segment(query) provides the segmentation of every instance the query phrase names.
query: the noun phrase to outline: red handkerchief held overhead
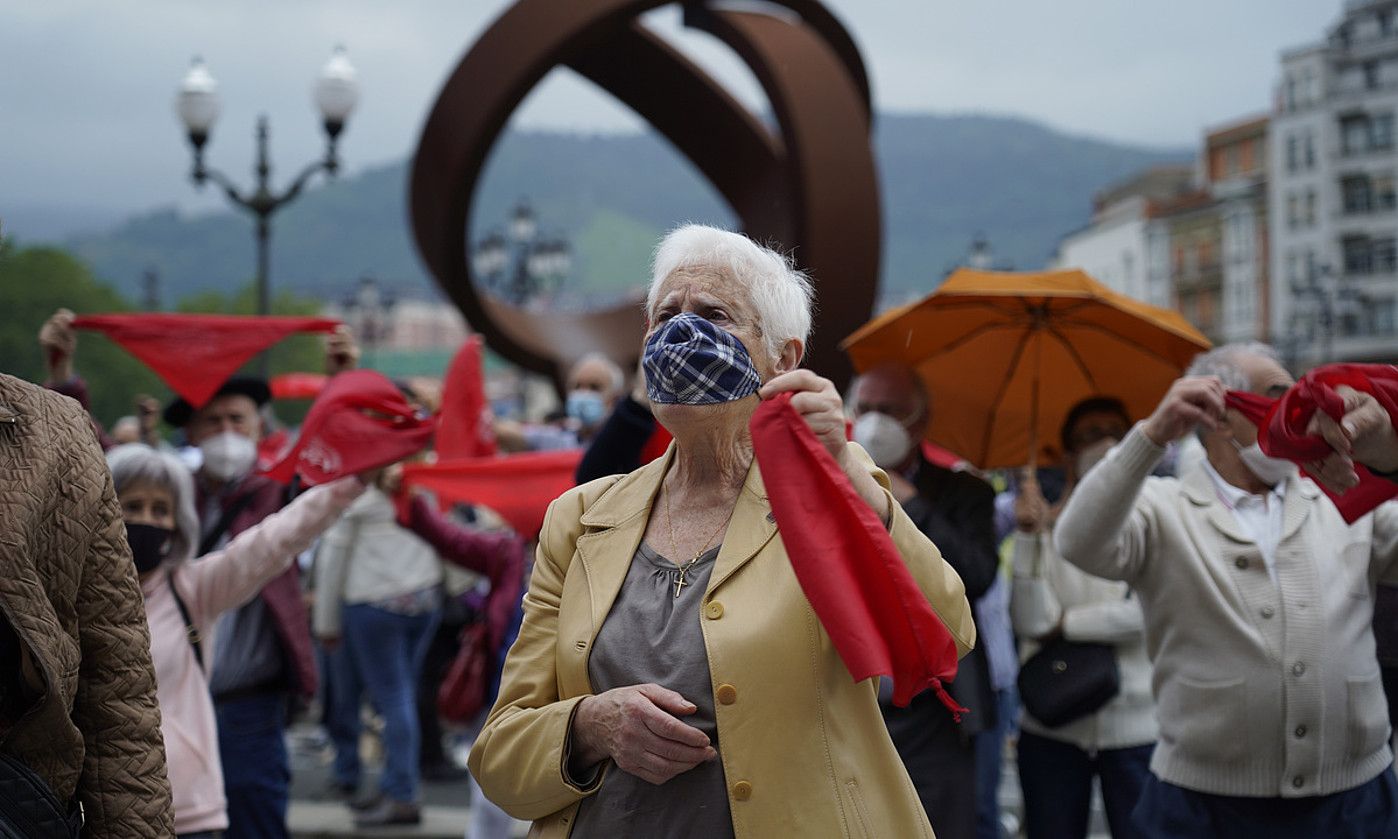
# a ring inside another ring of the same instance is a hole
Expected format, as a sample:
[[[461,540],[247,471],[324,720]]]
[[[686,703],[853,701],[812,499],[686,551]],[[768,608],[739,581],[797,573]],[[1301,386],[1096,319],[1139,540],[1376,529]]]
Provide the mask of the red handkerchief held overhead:
[[[1302,466],[1329,456],[1334,451],[1322,437],[1307,433],[1307,427],[1318,409],[1337,421],[1344,417],[1344,400],[1334,388],[1343,385],[1373,395],[1394,423],[1398,425],[1398,366],[1367,364],[1330,364],[1310,370],[1277,401],[1251,393],[1231,391],[1227,394],[1227,403],[1259,428],[1258,444],[1266,455],[1290,460]],[[1346,522],[1351,523],[1387,500],[1398,496],[1398,483],[1375,476],[1360,464],[1354,464],[1360,483],[1343,494],[1335,494],[1321,484],[1321,488],[1330,497]]]
[[[415,454],[428,444],[434,429],[434,421],[417,413],[395,386],[382,374],[367,370],[355,370],[334,376],[311,407],[297,440],[266,473],[284,484],[298,473],[309,486],[325,483],[341,477],[383,467]]]
[[[491,414],[484,386],[482,340],[478,334],[468,337],[452,361],[447,373],[443,390],[436,447],[437,455],[444,460],[494,455],[496,449]]]
[[[332,332],[339,324],[338,320],[314,317],[248,316],[194,314],[141,313],[78,316],[72,327],[102,332],[148,366],[179,395],[196,408],[202,407],[227,379],[253,357],[291,334],[302,332]]]
[[[956,644],[917,585],[878,515],[859,496],[837,463],[791,406],[789,393],[760,404],[750,424],[755,454],[782,539],[799,584],[854,680],[859,681],[882,674],[893,677],[895,705],[906,706],[915,694],[930,686],[958,720],[964,711],[942,687],[957,674]]]

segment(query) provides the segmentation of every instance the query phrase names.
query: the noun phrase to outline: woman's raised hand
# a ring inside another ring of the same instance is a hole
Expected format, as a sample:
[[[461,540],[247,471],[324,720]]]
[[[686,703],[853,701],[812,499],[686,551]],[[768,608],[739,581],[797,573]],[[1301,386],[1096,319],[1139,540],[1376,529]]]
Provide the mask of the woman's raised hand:
[[[573,723],[572,759],[575,766],[586,767],[610,757],[619,768],[658,786],[703,762],[716,758],[717,753],[704,733],[676,718],[694,713],[697,707],[676,692],[654,684],[643,684],[613,689],[584,699],[578,704]]]
[[[791,405],[803,418],[819,440],[834,457],[840,459],[847,446],[847,441],[843,400],[832,382],[807,369],[802,368],[778,375],[766,383],[758,392],[761,399],[768,400],[784,392],[793,392]]]

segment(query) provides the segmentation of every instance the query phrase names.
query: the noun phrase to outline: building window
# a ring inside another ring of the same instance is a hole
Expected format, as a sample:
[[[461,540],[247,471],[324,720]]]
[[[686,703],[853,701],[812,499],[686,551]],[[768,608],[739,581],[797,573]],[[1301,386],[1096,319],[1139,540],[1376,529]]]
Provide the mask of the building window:
[[[1374,202],[1376,209],[1382,211],[1395,209],[1398,204],[1398,198],[1395,194],[1395,177],[1391,174],[1375,176],[1373,190]]]
[[[1305,168],[1310,169],[1314,167],[1316,163],[1314,140],[1313,134],[1308,131],[1304,137],[1304,162]]]
[[[1368,61],[1363,64],[1363,70],[1364,84],[1365,88],[1371,90],[1378,89],[1379,85],[1379,64],[1375,61]]]
[[[1395,301],[1391,298],[1384,298],[1374,301],[1372,308],[1374,329],[1377,334],[1384,335],[1392,335],[1395,330]]]
[[[1300,261],[1295,253],[1289,253],[1286,257],[1285,263],[1286,267],[1285,275],[1289,284],[1296,284],[1300,282],[1301,278],[1299,273]]]
[[[1392,236],[1373,240],[1372,247],[1372,260],[1373,268],[1376,273],[1390,274],[1398,272],[1398,242]]]
[[[1286,141],[1286,150],[1287,170],[1291,172],[1297,171],[1300,166],[1300,159],[1298,138],[1294,135],[1289,135]]]
[[[1343,210],[1346,214],[1362,214],[1372,212],[1372,197],[1370,180],[1365,176],[1353,176],[1342,179],[1341,183]]]
[[[1344,270],[1347,275],[1367,275],[1372,274],[1374,269],[1373,258],[1373,250],[1370,240],[1364,236],[1353,236],[1342,239],[1342,245],[1344,264]]]
[[[1368,150],[1370,139],[1369,119],[1365,116],[1359,115],[1343,117],[1340,121],[1342,152],[1347,155],[1359,154]]]
[[[1372,150],[1388,150],[1394,147],[1394,116],[1391,112],[1374,116],[1370,122],[1370,130],[1369,145]]]
[[[1316,225],[1316,213],[1317,197],[1314,189],[1308,189],[1305,195],[1304,208],[1304,224],[1309,227]]]
[[[1299,223],[1299,203],[1297,195],[1293,193],[1287,196],[1287,204],[1286,219],[1288,227],[1295,229]]]

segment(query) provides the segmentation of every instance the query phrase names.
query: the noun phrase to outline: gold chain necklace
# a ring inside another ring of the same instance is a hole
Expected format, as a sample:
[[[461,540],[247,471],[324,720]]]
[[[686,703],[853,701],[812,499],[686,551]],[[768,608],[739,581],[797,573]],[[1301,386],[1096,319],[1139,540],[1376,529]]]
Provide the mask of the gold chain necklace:
[[[687,572],[695,565],[708,549],[709,545],[728,522],[726,518],[709,535],[701,548],[689,562],[678,566],[678,573],[675,584],[675,592],[674,596],[677,600],[683,588],[688,585],[686,577]],[[673,519],[670,502],[670,493],[665,491],[665,506],[667,522],[667,526],[673,554],[679,554],[678,545],[673,527]]]

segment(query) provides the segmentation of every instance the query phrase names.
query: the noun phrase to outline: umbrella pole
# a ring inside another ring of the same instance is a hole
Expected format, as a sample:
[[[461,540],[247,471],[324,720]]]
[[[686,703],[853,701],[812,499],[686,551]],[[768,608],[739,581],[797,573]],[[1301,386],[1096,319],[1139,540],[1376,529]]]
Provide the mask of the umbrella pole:
[[[1030,339],[1033,343],[1032,379],[1031,384],[1029,434],[1029,460],[1028,465],[1031,473],[1036,475],[1037,465],[1037,456],[1039,452],[1038,439],[1043,328],[1047,320],[1047,313],[1045,308],[1035,310]]]

